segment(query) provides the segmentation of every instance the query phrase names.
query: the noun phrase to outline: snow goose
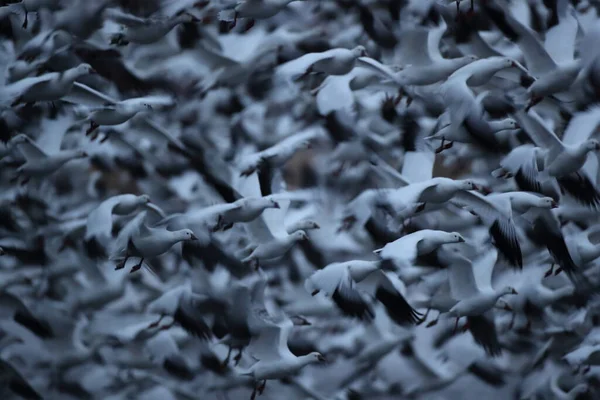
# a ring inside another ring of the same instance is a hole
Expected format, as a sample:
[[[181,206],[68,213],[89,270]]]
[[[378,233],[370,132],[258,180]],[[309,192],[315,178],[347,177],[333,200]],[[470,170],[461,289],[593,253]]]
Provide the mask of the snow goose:
[[[22,103],[51,102],[59,100],[70,92],[76,79],[95,72],[89,64],[80,64],[80,65],[62,72],[54,72],[41,75],[37,77],[31,77],[19,80],[5,87],[3,95],[13,99],[12,106]]]
[[[337,48],[318,53],[309,53],[281,65],[276,68],[276,75],[286,78],[293,78],[313,72],[322,73],[329,75],[344,75],[350,72],[354,67],[358,59],[367,55],[366,50],[362,44],[351,49]]]
[[[520,111],[515,114],[515,118],[537,146],[541,149],[534,153],[537,162],[539,181],[552,177],[557,179],[559,186],[580,201],[590,204],[594,204],[600,196],[590,178],[580,171],[586,162],[588,153],[600,151],[600,143],[594,139],[587,139],[574,143],[574,134],[569,132],[569,126],[565,133],[569,133],[568,137],[571,143],[566,143],[560,140],[552,130],[547,126],[539,115],[534,110],[527,113]],[[571,129],[577,130],[581,128],[581,122],[576,122]],[[527,169],[535,176],[535,169],[531,166]],[[522,163],[529,163],[531,160],[523,160]]]
[[[295,196],[295,192],[283,192],[271,195],[272,198],[276,200],[280,207],[278,209],[274,208],[264,210],[262,215],[250,222],[246,223],[245,228],[251,238],[251,243],[244,251],[250,254],[243,258],[242,262],[252,264],[256,270],[259,268],[262,261],[273,261],[279,259],[287,253],[297,242],[310,239],[304,230],[299,230],[292,232],[288,232],[284,222],[286,214],[292,200]],[[257,193],[260,189],[257,173],[255,172],[237,183],[240,193],[253,196],[261,193]],[[319,224],[306,224],[292,226],[294,229],[301,228],[308,228],[317,229]],[[304,196],[300,194],[301,199]]]
[[[90,135],[100,126],[106,126],[119,125],[126,122],[137,114],[145,111],[149,111],[153,110],[153,105],[159,102],[163,104],[171,104],[173,101],[149,97],[142,97],[140,98],[133,98],[121,101],[98,108],[84,109],[76,110],[79,112],[85,112],[89,113],[86,119],[90,121],[90,126],[86,131],[86,136]]]
[[[121,46],[126,45],[130,42],[138,44],[151,44],[158,41],[178,25],[183,23],[197,21],[197,18],[189,14],[185,13],[175,16],[169,16],[165,18],[154,16],[146,19],[122,12],[117,9],[109,8],[103,13],[106,17],[115,21],[123,26],[122,31],[111,36],[111,44],[115,44]]]
[[[410,267],[418,257],[434,252],[441,246],[445,244],[466,242],[463,236],[456,232],[447,232],[427,229],[423,229],[400,238],[392,242],[387,244],[382,248],[374,251],[381,259],[390,261],[394,264],[394,268],[400,272],[403,268]]]
[[[510,37],[514,39],[520,48],[531,76],[537,80],[528,88],[527,94],[530,99],[527,110],[538,102],[545,96],[551,95],[569,89],[577,77],[582,66],[580,60],[573,59],[578,28],[577,18],[572,15],[572,10],[567,1],[558,1],[557,13],[560,22],[547,32],[545,46],[540,41],[535,33],[516,19],[505,6],[498,3],[486,3],[484,7],[491,19]],[[501,10],[494,10],[497,6]]]
[[[359,65],[372,69],[401,87],[408,85],[423,86],[434,84],[447,78],[457,70],[472,62],[477,61],[478,57],[471,55],[448,59],[442,57],[439,47],[441,39],[447,28],[446,24],[442,23],[439,27],[432,28],[417,27],[403,31],[400,35],[407,40],[401,41],[399,51],[400,59],[405,65],[399,72],[394,72],[374,59],[364,58],[359,59]]]
[[[478,102],[470,86],[479,86],[485,84],[492,78],[495,73],[504,69],[511,68],[524,69],[516,61],[506,57],[491,57],[484,59],[480,59],[460,68],[450,75],[446,81],[440,85],[439,90],[444,102],[449,109],[450,117],[450,122],[452,129],[458,129],[470,115],[474,115],[478,117],[483,115],[483,108],[480,102]]]
[[[51,175],[68,162],[74,160],[89,157],[85,151],[80,149],[70,150],[60,150],[61,140],[58,140],[45,146],[43,150],[25,134],[19,134],[11,140],[25,156],[26,162],[17,169],[18,176],[23,177],[22,184],[26,183],[31,178],[42,178]]]
[[[252,377],[256,383],[251,399],[254,400],[257,394],[262,394],[265,388],[267,380],[285,378],[299,371],[306,366],[312,363],[320,363],[325,362],[325,358],[319,352],[313,352],[304,356],[297,357],[289,350],[288,343],[288,338],[293,326],[292,320],[287,319],[277,320],[267,324],[261,329],[259,335],[251,341],[248,351],[257,361],[257,362],[245,370],[238,371],[240,375]],[[258,383],[262,381],[262,385]]]
[[[120,260],[115,269],[120,269],[124,268],[127,261],[130,257],[140,257],[139,263],[132,267],[130,272],[134,272],[140,269],[143,264],[145,258],[149,258],[158,256],[166,252],[174,245],[179,242],[189,240],[198,240],[191,230],[186,229],[175,231],[169,231],[164,229],[149,227],[145,225],[146,211],[142,211],[128,223],[120,232],[113,244],[113,248],[111,252],[110,260]]]
[[[284,9],[291,3],[295,1],[305,1],[303,0],[241,0],[233,3],[233,9],[228,9],[222,10],[217,14],[220,21],[233,21],[234,27],[237,22],[237,18],[266,19],[274,16]]]
[[[420,315],[411,307],[395,284],[398,279],[380,270],[382,262],[378,260],[372,261],[353,260],[345,262],[331,264],[316,272],[306,279],[305,288],[313,296],[321,292],[332,299],[344,314],[361,319],[370,319],[374,317],[374,313],[370,304],[363,299],[361,292],[366,290],[365,285],[359,285],[364,281],[370,288],[371,294],[384,305],[390,317],[398,324],[416,323]]]
[[[456,299],[458,299],[458,303],[452,307],[448,313],[456,318],[455,330],[459,320],[462,316],[478,316],[493,308],[502,296],[510,294],[517,294],[516,290],[510,286],[497,290],[492,287],[492,273],[497,260],[497,252],[493,249],[487,249],[480,261],[476,261],[478,272],[481,277],[480,281],[475,279],[474,267],[466,257],[463,262],[456,262],[451,264],[449,277],[452,296]]]
[[[512,214],[511,201],[507,198],[500,197],[492,199],[473,192],[462,191],[456,194],[452,201],[480,217],[484,225],[489,228],[489,233],[493,240],[496,247],[512,266],[523,269],[523,261],[521,248],[517,231]]]
[[[142,195],[124,194],[111,197],[103,201],[94,209],[89,214],[86,221],[86,227],[85,240],[88,241],[94,240],[107,247],[112,234],[113,224],[112,215],[127,215],[143,207],[145,207],[154,212],[160,217],[165,218],[166,216],[162,210],[157,206],[152,204],[148,195]]]

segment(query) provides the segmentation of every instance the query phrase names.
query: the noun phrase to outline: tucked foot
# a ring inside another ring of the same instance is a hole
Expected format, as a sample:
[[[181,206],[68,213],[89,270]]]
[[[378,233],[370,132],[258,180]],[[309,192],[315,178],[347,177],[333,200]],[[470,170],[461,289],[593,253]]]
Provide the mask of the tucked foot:
[[[115,266],[115,270],[119,270],[124,268],[126,264],[126,263],[128,260],[128,258],[125,258],[124,260],[119,263]]]
[[[546,277],[546,278],[552,275],[554,271],[554,264],[552,264],[549,269],[545,272],[544,277]]]
[[[142,258],[138,264],[134,265],[130,271],[130,273],[133,273],[137,271],[142,267],[144,259]]]
[[[266,385],[266,380],[264,380],[262,384],[258,387],[258,391],[259,395],[262,395],[265,389]]]
[[[234,358],[234,365],[237,366],[238,366],[241,360],[242,356],[242,350],[240,349],[239,348],[238,353]]]
[[[86,131],[85,135],[88,136],[98,128],[99,126],[95,121],[91,120],[90,121],[90,126]],[[92,140],[96,140],[94,139],[98,136],[96,135]]]
[[[554,273],[555,276],[562,272],[563,271],[562,267],[560,267],[556,269]]]
[[[438,323],[438,319],[436,317],[436,319],[430,322],[425,326],[428,328],[429,328],[436,325]]]

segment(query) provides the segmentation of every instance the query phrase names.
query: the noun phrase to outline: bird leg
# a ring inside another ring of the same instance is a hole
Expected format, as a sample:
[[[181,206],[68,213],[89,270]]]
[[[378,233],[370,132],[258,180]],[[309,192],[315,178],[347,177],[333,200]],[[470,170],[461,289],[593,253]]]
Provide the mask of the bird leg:
[[[155,327],[159,326],[160,322],[163,320],[164,316],[165,315],[161,315],[159,319],[157,321],[150,324],[147,329],[155,328]]]
[[[552,275],[554,268],[555,264],[553,263],[552,263],[549,269],[545,272],[544,277],[548,277]]]
[[[255,400],[256,398],[257,392],[257,388],[256,383],[255,383],[253,391],[251,395],[251,400]]]
[[[254,19],[250,19],[250,20],[246,25],[244,29],[244,32],[246,32],[252,28],[255,24],[255,20]]]
[[[560,267],[556,269],[554,273],[555,276],[559,274],[559,273],[563,271],[563,269],[564,268]]]
[[[144,259],[145,258],[141,258],[139,263],[133,266],[131,270],[130,269],[130,273],[133,273],[139,270],[142,266]]]
[[[516,318],[516,313],[513,313],[511,320],[508,326],[508,329],[511,330],[513,329]]]
[[[528,112],[531,108],[539,103],[543,100],[543,97],[533,96],[530,100],[529,104],[526,106],[525,111],[526,112]]]
[[[264,380],[263,380],[262,384],[258,387],[258,391],[259,395],[262,395],[264,391],[266,386],[266,381],[267,383],[266,379]]]
[[[251,264],[255,270],[256,271],[258,271],[260,267],[259,260],[256,258],[251,261]]]
[[[225,368],[228,364],[229,363],[232,351],[232,347],[230,346],[229,346],[227,355],[224,361],[222,362],[221,367],[221,368]]]
[[[531,320],[528,316],[527,318],[527,322],[525,328],[526,331],[530,332],[531,330],[532,321]]]
[[[445,137],[442,137],[442,141],[440,146],[435,150],[435,153],[438,154],[445,150],[446,150],[452,147],[453,146],[453,142],[445,143]]]
[[[240,347],[238,350],[238,354],[234,357],[235,365],[237,367],[240,362],[242,357],[242,353],[243,351]]]
[[[231,29],[235,28],[237,24],[238,13],[239,12],[235,11],[234,16],[234,20],[232,25],[230,29]]]
[[[99,127],[99,124],[92,120],[90,120],[90,126],[86,131],[85,135],[88,136],[95,130]],[[94,139],[98,136],[96,135],[92,140],[96,140]]]
[[[456,319],[453,331],[453,335],[455,334],[458,327],[458,322],[459,324],[460,317],[456,317]]]
[[[25,14],[25,18],[23,23],[22,26],[23,29],[27,29],[28,25],[28,12],[26,8],[24,6],[23,9]]]
[[[115,270],[119,270],[124,268],[126,264],[127,260],[128,262],[129,256],[125,257],[123,261],[119,262],[115,267]]]

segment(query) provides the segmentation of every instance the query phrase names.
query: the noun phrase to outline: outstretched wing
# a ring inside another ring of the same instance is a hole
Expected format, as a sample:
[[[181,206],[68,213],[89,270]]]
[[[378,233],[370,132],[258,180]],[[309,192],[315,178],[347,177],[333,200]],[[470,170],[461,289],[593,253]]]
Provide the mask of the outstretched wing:
[[[113,260],[126,256],[130,240],[135,237],[149,232],[148,228],[144,225],[147,214],[147,211],[143,211],[138,214],[130,221],[127,223],[119,233],[114,243],[110,259]]]
[[[42,159],[47,158],[47,154],[43,150],[39,148],[37,144],[26,135],[24,134],[19,134],[12,139],[13,142],[16,143],[19,149],[28,162]]]
[[[87,219],[85,239],[88,240],[95,237],[101,240],[110,238],[112,230],[112,212],[114,208],[124,197],[129,195],[118,195],[107,199],[101,203],[90,213]]]

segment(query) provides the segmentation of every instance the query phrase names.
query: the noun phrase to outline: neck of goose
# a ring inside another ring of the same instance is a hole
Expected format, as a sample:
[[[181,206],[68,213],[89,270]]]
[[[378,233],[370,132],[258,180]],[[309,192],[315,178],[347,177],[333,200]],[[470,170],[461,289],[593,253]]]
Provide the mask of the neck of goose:
[[[495,132],[500,132],[500,131],[512,129],[513,126],[512,121],[509,117],[504,119],[495,121],[489,121],[489,124]]]
[[[67,82],[72,83],[78,78],[84,74],[79,70],[80,69],[74,68],[64,72],[62,76],[62,80]]]
[[[584,157],[590,152],[594,150],[592,148],[588,146],[587,142],[583,142],[577,147],[576,151],[576,155],[580,157]]]
[[[56,154],[55,156],[57,159],[61,159],[65,161],[69,161],[78,157],[79,152],[74,150],[63,150]]]
[[[300,369],[316,361],[312,354],[308,354],[310,355],[306,355],[298,357],[297,357],[295,361],[297,370],[298,369]]]
[[[173,245],[181,241],[187,240],[186,239],[186,237],[184,231],[180,230],[179,231],[175,231],[171,232],[167,231],[169,234],[169,239],[170,241]]]

